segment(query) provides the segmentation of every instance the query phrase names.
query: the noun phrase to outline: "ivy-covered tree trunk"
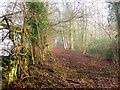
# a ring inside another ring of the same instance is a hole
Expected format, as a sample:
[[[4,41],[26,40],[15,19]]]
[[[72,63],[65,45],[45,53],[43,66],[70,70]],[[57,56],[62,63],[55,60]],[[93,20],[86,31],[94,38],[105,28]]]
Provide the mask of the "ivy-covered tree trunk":
[[[6,22],[0,22],[1,23],[3,23],[6,27],[8,23],[9,28],[8,26],[7,28],[11,31],[8,33],[10,37],[9,39],[10,39],[14,42],[14,46],[12,52],[10,50],[10,56],[8,60],[8,66],[6,62],[5,66],[6,65],[3,69],[3,71],[2,75],[4,79],[6,85],[10,83],[18,78],[24,78],[25,76],[29,76],[28,72],[29,70],[29,65],[32,64],[38,64],[40,60],[44,58],[47,51],[46,49],[47,37],[47,29],[48,25],[47,12],[47,7],[46,7],[44,2],[26,2],[19,5],[23,6],[21,5],[25,6],[20,8],[22,8],[22,11],[20,12],[14,13],[14,10],[13,13],[3,15],[4,18],[4,16],[10,20]],[[17,15],[21,15],[18,19],[17,17]],[[21,22],[20,24],[18,20],[22,21]],[[15,6],[14,8],[16,8]],[[16,17],[14,17],[15,15]]]
[[[28,2],[27,5],[29,9],[28,11],[31,16],[31,18],[28,24],[28,25],[31,29],[29,30],[31,30],[29,34],[32,36],[30,38],[32,47],[33,55],[34,63],[32,64],[38,64],[38,63],[40,59],[44,59],[45,57],[45,51],[46,53],[45,49],[47,44],[47,35],[46,33],[48,25],[47,20],[48,22],[47,15],[47,7],[45,7],[45,3],[43,2]]]

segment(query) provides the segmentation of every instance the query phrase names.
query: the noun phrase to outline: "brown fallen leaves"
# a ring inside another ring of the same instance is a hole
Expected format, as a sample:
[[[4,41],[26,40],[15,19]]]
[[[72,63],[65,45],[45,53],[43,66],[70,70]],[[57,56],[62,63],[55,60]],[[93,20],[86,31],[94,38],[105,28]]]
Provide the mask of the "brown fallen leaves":
[[[109,63],[108,61],[93,57],[88,55],[85,55],[79,52],[62,50],[57,48],[55,49],[54,50],[55,60],[50,60],[50,63],[48,59],[43,65],[31,66],[31,75],[36,77],[37,78],[31,77],[32,78],[27,78],[20,82],[20,80],[15,81],[8,86],[8,87],[12,87],[29,88],[67,88],[105,88],[117,88],[119,87],[118,82],[118,75],[116,74],[118,71],[118,67],[113,63]]]

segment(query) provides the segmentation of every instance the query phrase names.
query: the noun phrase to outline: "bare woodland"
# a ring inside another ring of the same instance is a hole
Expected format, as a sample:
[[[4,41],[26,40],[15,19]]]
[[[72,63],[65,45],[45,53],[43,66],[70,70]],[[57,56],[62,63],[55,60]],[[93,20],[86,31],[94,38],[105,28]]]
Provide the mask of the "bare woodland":
[[[83,0],[63,1],[65,0],[57,1],[43,1],[39,0],[35,2],[23,1],[16,0],[15,2],[5,2],[1,6],[5,8],[4,12],[0,14],[0,39],[1,47],[0,54],[1,54],[0,58],[0,62],[2,66],[0,67],[2,71],[1,74],[1,84],[2,82],[1,88],[5,89],[12,88],[12,89],[19,88],[119,88],[119,80],[120,48],[120,2],[115,2],[100,0]]]

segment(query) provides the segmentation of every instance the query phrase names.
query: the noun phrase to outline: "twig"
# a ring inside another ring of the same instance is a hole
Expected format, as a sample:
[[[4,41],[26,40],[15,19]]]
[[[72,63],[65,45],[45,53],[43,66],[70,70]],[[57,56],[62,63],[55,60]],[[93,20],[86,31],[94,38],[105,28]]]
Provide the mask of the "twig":
[[[6,51],[10,54],[12,54],[12,52],[10,50],[6,49],[2,49],[2,50]]]
[[[8,35],[8,33],[9,35],[11,31],[10,31],[3,37],[2,38],[2,43]]]

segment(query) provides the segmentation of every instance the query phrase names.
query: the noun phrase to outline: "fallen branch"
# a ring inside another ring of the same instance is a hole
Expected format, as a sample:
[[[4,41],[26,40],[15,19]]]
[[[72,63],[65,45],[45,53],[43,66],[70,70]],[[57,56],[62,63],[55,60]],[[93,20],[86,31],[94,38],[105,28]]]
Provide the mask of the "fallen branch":
[[[36,76],[28,76],[21,78],[20,82],[22,82],[24,79],[29,78],[34,78],[38,79],[38,77]]]
[[[65,79],[68,81],[73,83],[80,84],[78,81],[74,81],[71,79]]]

